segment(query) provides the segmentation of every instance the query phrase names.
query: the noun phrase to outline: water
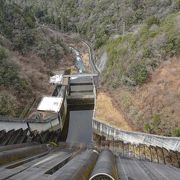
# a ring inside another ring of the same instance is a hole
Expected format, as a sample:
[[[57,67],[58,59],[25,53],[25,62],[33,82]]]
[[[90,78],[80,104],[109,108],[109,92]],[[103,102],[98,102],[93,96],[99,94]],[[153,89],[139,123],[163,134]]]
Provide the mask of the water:
[[[92,122],[93,110],[77,110],[73,111],[69,111],[69,122],[68,133],[67,137],[66,142],[71,143],[80,143],[91,144],[92,140]]]
[[[85,72],[85,68],[82,60],[81,57],[76,57],[75,64],[76,68],[78,69],[79,73],[81,73]]]
[[[85,68],[81,57],[79,51],[74,48],[70,47],[70,48],[74,54],[75,56],[75,66],[78,70],[80,74],[81,73],[85,72]]]

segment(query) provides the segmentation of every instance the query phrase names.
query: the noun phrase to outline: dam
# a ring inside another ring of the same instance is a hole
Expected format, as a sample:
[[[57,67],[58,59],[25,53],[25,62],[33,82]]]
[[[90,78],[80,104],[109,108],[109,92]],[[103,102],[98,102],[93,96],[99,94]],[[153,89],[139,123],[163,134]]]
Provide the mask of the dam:
[[[55,180],[59,179],[64,180],[89,180],[104,180],[130,180],[134,179],[139,180],[163,179],[175,180],[179,180],[180,174],[180,139],[173,137],[165,137],[136,132],[130,132],[119,129],[95,120],[94,113],[96,102],[96,89],[98,72],[93,71],[92,74],[81,73],[73,74],[64,74],[64,79],[62,85],[57,85],[51,97],[59,98],[57,102],[61,101],[61,105],[56,113],[49,113],[43,116],[38,114],[38,118],[33,114],[32,118],[26,119],[22,119],[7,117],[0,117],[0,179],[23,180],[33,180],[37,179],[48,180]],[[55,101],[55,105],[59,104]]]

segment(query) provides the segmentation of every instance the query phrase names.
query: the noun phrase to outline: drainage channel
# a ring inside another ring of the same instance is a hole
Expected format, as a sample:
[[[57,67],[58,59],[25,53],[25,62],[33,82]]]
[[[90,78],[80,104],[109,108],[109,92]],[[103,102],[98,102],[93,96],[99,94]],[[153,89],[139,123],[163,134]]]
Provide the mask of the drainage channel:
[[[91,144],[92,142],[92,122],[93,110],[71,110],[67,113],[69,113],[69,122],[68,133],[67,137],[66,142],[71,143],[78,143]]]

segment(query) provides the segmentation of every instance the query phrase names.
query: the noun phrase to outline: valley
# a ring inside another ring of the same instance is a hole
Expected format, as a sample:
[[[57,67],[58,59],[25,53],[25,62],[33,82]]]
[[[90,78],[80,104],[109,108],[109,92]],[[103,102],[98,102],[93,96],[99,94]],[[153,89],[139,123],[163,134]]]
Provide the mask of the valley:
[[[86,1],[82,0],[74,1],[70,0],[64,1],[58,0],[54,0],[50,2],[46,0],[33,0],[29,1],[19,0],[3,0],[0,9],[0,64],[0,114],[16,117],[22,117],[23,109],[29,107],[35,99],[39,98],[42,94],[47,95],[51,93],[53,87],[49,86],[47,82],[50,76],[57,70],[70,69],[72,73],[76,72],[73,56],[68,47],[73,47],[80,50],[84,65],[88,73],[91,71],[88,60],[88,50],[80,40],[84,39],[91,44],[95,61],[100,73],[100,77],[99,86],[97,90],[97,118],[120,128],[128,130],[133,130],[168,136],[180,136],[179,93],[179,85],[180,28],[180,0],[146,1],[148,0],[112,1],[102,0],[95,2],[91,0]]]

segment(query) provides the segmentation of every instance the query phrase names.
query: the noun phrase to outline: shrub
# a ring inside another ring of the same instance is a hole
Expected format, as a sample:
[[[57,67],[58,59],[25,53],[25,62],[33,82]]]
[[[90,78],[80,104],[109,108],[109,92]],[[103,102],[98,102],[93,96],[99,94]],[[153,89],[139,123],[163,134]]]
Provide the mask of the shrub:
[[[146,80],[148,76],[148,72],[146,66],[142,64],[134,64],[132,65],[131,65],[127,73],[127,77],[128,77],[135,83],[133,84],[129,84],[132,85],[142,85]]]
[[[152,122],[150,123],[146,123],[144,126],[144,130],[149,133],[158,133],[156,132],[159,128],[160,130],[159,126],[161,122],[160,114],[153,114],[152,118]]]
[[[106,29],[105,27],[99,27],[99,29],[96,34],[96,38],[95,47],[97,49],[103,45],[108,39],[109,37],[109,33]]]
[[[25,21],[30,28],[34,28],[35,26],[35,21],[31,18],[33,17],[27,16],[24,17]]]
[[[173,129],[172,135],[178,137],[180,137],[180,129],[175,129],[174,131]]]
[[[35,16],[39,19],[40,19],[46,15],[48,13],[43,9],[37,8],[35,11]]]
[[[16,114],[16,105],[15,101],[16,102],[14,98],[10,95],[6,93],[1,93],[0,96],[0,114],[3,115],[7,115],[12,114],[10,115],[15,116]]]
[[[161,121],[160,114],[154,114],[152,117],[153,121],[152,124],[154,128],[156,128],[160,125]]]
[[[16,68],[17,67],[15,67],[11,64],[7,62],[5,61],[7,60],[3,60],[3,62],[1,62],[0,71],[0,84],[6,86],[12,86],[19,81],[18,72]]]
[[[2,60],[8,57],[7,53],[5,48],[1,47],[0,48],[0,63],[1,61]]]
[[[107,35],[104,35],[96,39],[95,46],[96,49],[100,48],[107,40],[108,39]]]
[[[14,49],[15,49],[21,52],[21,53],[25,53],[28,49],[32,48],[32,47],[35,43],[35,33],[33,31],[26,29],[16,34],[16,37],[15,35],[13,39]]]
[[[150,124],[148,123],[147,122],[144,126],[144,130],[149,133],[152,131],[152,128]]]
[[[109,38],[107,34],[103,32],[99,33],[101,34],[98,34],[97,38],[96,36],[95,47],[96,49],[100,48],[108,39]]]
[[[178,10],[180,9],[180,0],[175,0],[175,5]]]
[[[27,89],[31,87],[29,87],[29,82],[28,84],[27,80],[18,78],[15,84],[14,83],[14,87],[17,91],[21,91],[21,92],[25,91],[29,91],[31,89]]]
[[[180,37],[178,36],[171,35],[168,39],[167,43],[165,44],[163,48],[167,54],[171,55],[169,56],[180,55]]]
[[[159,18],[155,16],[152,16],[146,20],[146,25],[147,23],[148,27],[150,27],[154,24],[159,25],[160,23],[160,22]]]
[[[150,58],[154,55],[153,54],[150,48],[145,48],[143,53],[143,57],[146,58]]]
[[[139,9],[135,12],[136,22],[135,20],[136,23],[142,20],[143,20],[143,9]]]

